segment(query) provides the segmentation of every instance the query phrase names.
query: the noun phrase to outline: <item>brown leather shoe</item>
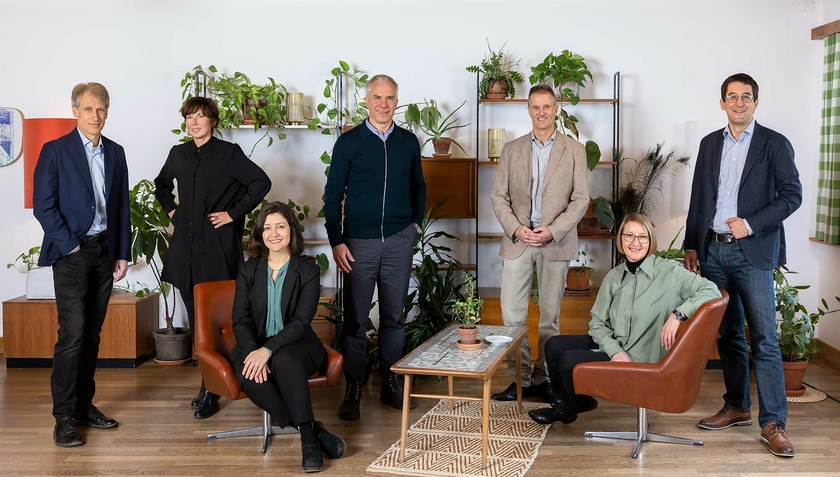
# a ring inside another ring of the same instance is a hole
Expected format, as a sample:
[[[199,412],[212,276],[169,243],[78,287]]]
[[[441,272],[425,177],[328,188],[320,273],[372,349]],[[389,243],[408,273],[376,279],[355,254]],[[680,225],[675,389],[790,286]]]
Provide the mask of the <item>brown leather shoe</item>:
[[[709,430],[722,430],[734,426],[748,426],[752,424],[751,414],[749,410],[744,412],[724,406],[718,413],[710,417],[702,419],[698,422],[698,427]]]
[[[761,441],[767,444],[769,452],[777,456],[784,457],[794,457],[795,452],[787,436],[785,428],[775,422],[770,422],[762,428],[760,437]]]

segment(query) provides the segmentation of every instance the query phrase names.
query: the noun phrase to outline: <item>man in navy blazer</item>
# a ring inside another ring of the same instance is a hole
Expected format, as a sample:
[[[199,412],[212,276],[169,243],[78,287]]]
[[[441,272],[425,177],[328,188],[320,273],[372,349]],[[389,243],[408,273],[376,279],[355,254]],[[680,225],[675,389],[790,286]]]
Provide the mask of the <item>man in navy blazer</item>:
[[[78,84],[71,94],[72,110],[79,126],[68,134],[43,146],[34,174],[34,214],[45,232],[38,265],[53,268],[59,329],[54,351],[51,387],[55,420],[54,440],[57,446],[68,447],[79,446],[85,443],[76,428],[77,424],[104,429],[117,428],[118,423],[102,414],[91,402],[95,393],[94,377],[101,333],[114,280],[119,281],[126,275],[131,243],[128,195],[128,172],[123,147],[100,135],[108,115],[109,95],[105,87],[97,83]]]
[[[761,429],[760,438],[774,455],[793,458],[794,450],[785,432],[787,409],[780,349],[776,335],[774,281],[774,268],[786,263],[785,239],[783,221],[801,206],[801,186],[791,143],[782,135],[758,124],[752,117],[758,105],[758,85],[748,74],[740,73],[729,77],[722,83],[720,105],[728,117],[728,126],[710,134],[701,141],[694,175],[685,239],[685,266],[695,272],[699,262],[701,274],[729,293],[730,299],[719,329],[720,337],[717,342],[725,381],[724,406],[716,415],[700,420],[698,426],[712,431],[736,426],[751,425],[748,351],[744,329],[744,318],[750,328],[751,346],[760,411],[758,418]]]

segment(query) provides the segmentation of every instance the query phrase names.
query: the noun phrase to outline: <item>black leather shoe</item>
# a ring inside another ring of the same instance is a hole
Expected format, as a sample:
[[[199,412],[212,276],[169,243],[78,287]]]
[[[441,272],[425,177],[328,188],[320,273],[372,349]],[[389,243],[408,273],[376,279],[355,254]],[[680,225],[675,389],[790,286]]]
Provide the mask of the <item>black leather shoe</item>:
[[[584,403],[578,405],[577,413],[582,413],[589,412],[595,410],[598,406],[598,400],[588,396],[584,398]]]
[[[523,399],[539,397],[545,399],[544,395],[550,388],[548,382],[544,382],[538,385],[524,386],[522,388]],[[497,401],[513,401],[517,400],[516,386],[516,382],[511,383],[504,391],[492,395],[491,398]]]
[[[318,445],[308,444],[310,445],[303,445],[301,449],[302,451],[302,467],[304,472],[309,473],[318,472],[323,469],[323,458],[321,452],[321,450]]]
[[[323,423],[319,421],[314,421],[314,426],[320,449],[329,459],[336,459],[342,457],[346,450],[346,443],[341,437],[327,431]]]
[[[194,413],[194,419],[205,419],[212,416],[219,411],[219,395],[206,391],[205,391]]]
[[[396,374],[392,373],[389,373],[383,377],[383,381],[380,390],[380,401],[396,409],[401,410],[403,409],[403,404],[404,394],[399,385],[399,380]],[[416,408],[416,403],[410,400],[410,409]]]
[[[75,425],[73,417],[69,416],[57,419],[53,434],[55,445],[62,447],[72,447],[81,446],[85,444],[84,440],[80,435]]]
[[[87,426],[98,429],[110,429],[118,427],[118,422],[104,415],[91,403],[86,410],[77,411],[75,418],[75,424],[80,425]]]
[[[192,399],[191,404],[191,408],[193,409],[197,408],[200,402],[201,398],[206,390],[205,385],[203,380],[202,378],[200,390],[197,395]]]
[[[346,391],[344,399],[339,410],[339,418],[343,420],[358,420],[360,417],[360,411],[361,389],[362,385],[361,381],[348,381],[346,387]]]
[[[551,403],[551,407],[534,410],[528,412],[530,418],[539,424],[547,425],[559,421],[565,424],[569,424],[575,421],[578,413],[569,409],[566,403],[562,399],[557,399]]]

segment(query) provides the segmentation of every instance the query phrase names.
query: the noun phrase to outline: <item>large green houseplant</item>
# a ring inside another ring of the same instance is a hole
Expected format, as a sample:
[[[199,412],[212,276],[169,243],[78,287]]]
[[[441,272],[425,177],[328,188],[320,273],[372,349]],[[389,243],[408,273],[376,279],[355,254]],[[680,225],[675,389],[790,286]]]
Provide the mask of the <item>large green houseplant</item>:
[[[220,120],[217,131],[229,131],[244,124],[252,124],[256,132],[265,127],[265,133],[255,144],[251,151],[265,138],[269,138],[268,146],[272,146],[274,139],[269,134],[273,129],[279,141],[286,138],[283,128],[286,123],[286,111],[285,98],[288,90],[269,76],[269,82],[263,85],[255,84],[245,73],[235,72],[231,75],[220,73],[214,65],[204,68],[199,65],[187,72],[181,81],[182,93],[182,100],[188,99],[198,92],[206,94],[215,100],[219,108]],[[179,129],[173,129],[172,133],[182,135],[181,142],[192,140],[186,133],[186,125],[183,121]]]
[[[479,83],[479,94],[481,99],[499,99],[515,97],[515,84],[523,82],[523,78],[521,74],[513,69],[520,64],[520,60],[514,60],[509,57],[509,52],[504,51],[505,43],[497,52],[492,49],[488,41],[489,54],[477,65],[466,67],[467,72],[482,73],[482,77]]]
[[[469,124],[459,124],[460,117],[452,118],[465,105],[465,101],[446,116],[441,111],[436,100],[430,99],[421,104],[410,103],[405,107],[404,125],[409,129],[417,127],[429,137],[421,146],[425,146],[431,140],[434,144],[436,156],[447,156],[451,143],[455,144],[466,154],[465,150],[457,141],[445,135],[450,131],[468,126]]]
[[[583,57],[564,49],[558,56],[550,52],[542,62],[530,69],[532,73],[529,77],[530,84],[546,83],[551,84],[549,79],[557,90],[558,100],[566,98],[575,106],[579,101],[577,87],[583,87],[587,80],[592,80],[592,75],[587,66]]]

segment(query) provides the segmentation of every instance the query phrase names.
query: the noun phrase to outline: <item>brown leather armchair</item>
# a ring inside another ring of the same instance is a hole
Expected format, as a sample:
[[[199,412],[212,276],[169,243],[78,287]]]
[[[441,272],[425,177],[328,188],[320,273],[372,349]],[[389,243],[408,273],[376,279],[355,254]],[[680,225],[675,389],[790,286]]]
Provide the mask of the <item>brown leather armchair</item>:
[[[580,395],[588,395],[638,407],[637,416],[637,430],[633,432],[584,432],[585,437],[624,439],[637,441],[632,456],[636,459],[643,442],[648,441],[703,446],[702,441],[657,434],[648,432],[647,409],[670,413],[682,413],[690,409],[696,401],[709,355],[728,301],[727,291],[721,290],[722,297],[703,304],[681,329],[674,344],[659,363],[632,363],[602,362],[582,363],[575,366],[573,373],[575,392]]]
[[[205,385],[208,391],[233,400],[246,398],[245,393],[241,391],[230,360],[231,353],[236,345],[236,340],[232,330],[232,314],[235,286],[235,280],[227,280],[201,283],[195,286],[194,292],[195,302],[195,320],[196,324],[195,337],[196,355]],[[297,432],[292,427],[271,426],[271,416],[264,410],[262,426],[232,431],[209,434],[206,439],[263,435],[262,454],[266,452],[270,435]],[[335,386],[341,371],[344,359],[341,354],[325,346],[327,355],[320,371],[309,378],[309,388]]]

